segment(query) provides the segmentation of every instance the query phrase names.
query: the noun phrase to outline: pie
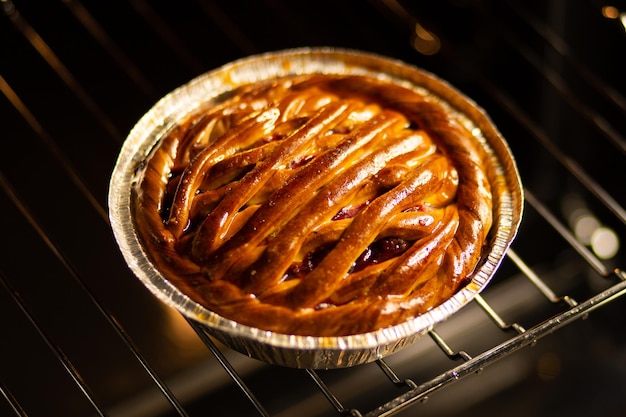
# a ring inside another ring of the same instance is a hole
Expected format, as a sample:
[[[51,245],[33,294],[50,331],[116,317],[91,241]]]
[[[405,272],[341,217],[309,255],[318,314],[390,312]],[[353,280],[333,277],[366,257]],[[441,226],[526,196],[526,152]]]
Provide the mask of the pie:
[[[145,251],[165,278],[191,299],[220,316],[246,326],[288,335],[339,336],[365,333],[402,323],[441,304],[467,283],[483,256],[493,219],[493,200],[488,171],[489,156],[471,130],[445,105],[405,84],[367,74],[305,74],[279,77],[239,86],[197,109],[177,122],[159,139],[139,167],[131,198],[134,226]]]

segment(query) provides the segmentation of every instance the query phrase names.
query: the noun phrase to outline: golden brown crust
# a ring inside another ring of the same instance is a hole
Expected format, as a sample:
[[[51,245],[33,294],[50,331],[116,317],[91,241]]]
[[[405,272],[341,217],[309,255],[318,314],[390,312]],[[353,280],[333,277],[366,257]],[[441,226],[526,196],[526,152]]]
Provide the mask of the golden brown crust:
[[[200,304],[225,317],[246,325],[287,334],[334,336],[367,332],[398,323],[424,312],[448,299],[467,279],[478,262],[492,222],[492,196],[486,172],[486,154],[476,139],[440,105],[404,87],[365,76],[305,75],[240,87],[224,102],[188,117],[171,130],[155,147],[142,167],[142,176],[134,191],[134,212],[137,231],[151,258],[167,279]]]

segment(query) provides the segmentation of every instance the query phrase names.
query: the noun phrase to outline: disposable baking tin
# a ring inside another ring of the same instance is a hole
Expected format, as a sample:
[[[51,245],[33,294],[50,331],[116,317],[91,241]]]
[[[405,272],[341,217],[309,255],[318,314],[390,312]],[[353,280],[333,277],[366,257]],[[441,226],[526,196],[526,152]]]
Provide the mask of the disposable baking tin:
[[[138,122],[130,132],[122,147],[111,178],[109,194],[109,212],[113,232],[129,268],[156,297],[207,328],[210,334],[230,348],[268,363],[292,367],[322,369],[354,366],[385,357],[409,345],[440,322],[451,316],[467,304],[488,285],[516,234],[523,210],[523,194],[518,172],[507,143],[482,109],[446,82],[426,71],[399,61],[365,52],[328,48],[301,48],[253,56],[230,63],[200,76],[163,97]],[[486,250],[468,284],[439,306],[423,314],[394,326],[362,334],[336,337],[318,337],[281,334],[243,325],[220,316],[192,300],[169,282],[155,267],[136,234],[131,209],[131,189],[136,181],[136,168],[142,163],[153,147],[174,124],[221,95],[241,85],[276,77],[312,73],[341,74],[364,74],[387,79],[412,88],[420,94],[443,105],[468,128],[489,154],[494,174],[489,178],[494,196],[494,219]]]

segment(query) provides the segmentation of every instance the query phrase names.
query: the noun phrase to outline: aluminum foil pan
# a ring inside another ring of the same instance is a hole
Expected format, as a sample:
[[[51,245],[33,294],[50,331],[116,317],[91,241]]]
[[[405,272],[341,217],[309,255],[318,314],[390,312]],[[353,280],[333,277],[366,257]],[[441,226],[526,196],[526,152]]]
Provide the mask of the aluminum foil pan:
[[[399,61],[362,52],[324,48],[305,48],[258,55],[236,61],[198,77],[164,97],[142,117],[129,134],[122,148],[110,181],[109,206],[112,228],[122,253],[130,268],[154,295],[186,316],[202,324],[218,340],[233,349],[268,363],[292,367],[322,369],[355,366],[385,357],[405,347],[466,305],[489,283],[516,233],[522,215],[523,197],[519,176],[508,146],[488,117],[476,104],[442,80],[422,70]],[[394,326],[363,334],[335,337],[317,337],[280,334],[242,325],[217,315],[192,300],[169,282],[152,263],[136,235],[131,214],[131,186],[136,181],[135,172],[157,141],[177,122],[204,104],[238,86],[274,77],[309,73],[350,74],[365,74],[386,78],[410,87],[446,106],[460,118],[490,154],[495,174],[490,180],[494,194],[494,222],[486,251],[469,283],[444,303],[426,313]]]

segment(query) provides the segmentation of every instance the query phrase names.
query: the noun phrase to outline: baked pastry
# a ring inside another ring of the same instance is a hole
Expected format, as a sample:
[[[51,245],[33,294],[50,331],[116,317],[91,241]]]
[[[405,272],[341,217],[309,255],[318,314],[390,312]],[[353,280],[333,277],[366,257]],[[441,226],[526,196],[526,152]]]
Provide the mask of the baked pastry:
[[[248,326],[289,335],[338,336],[369,332],[400,323],[442,304],[467,282],[480,260],[493,219],[488,155],[473,134],[441,103],[400,84],[367,75],[308,74],[281,77],[238,87],[178,122],[156,144],[140,167],[131,200],[136,232],[152,262],[167,280],[195,301],[223,317]]]

